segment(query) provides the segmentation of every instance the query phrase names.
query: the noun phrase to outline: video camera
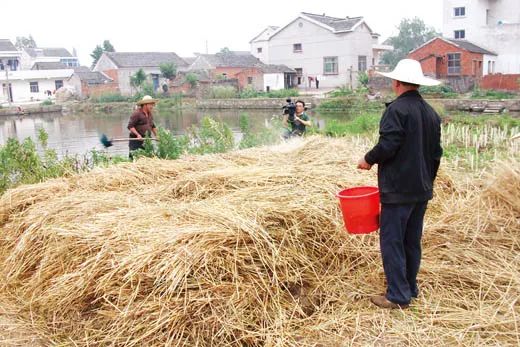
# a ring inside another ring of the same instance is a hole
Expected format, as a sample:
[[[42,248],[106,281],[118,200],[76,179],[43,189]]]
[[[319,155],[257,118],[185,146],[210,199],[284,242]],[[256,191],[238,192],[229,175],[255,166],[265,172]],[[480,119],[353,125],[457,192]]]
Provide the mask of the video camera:
[[[296,106],[294,102],[292,102],[291,98],[287,98],[286,101],[286,105],[282,106],[283,112],[284,115],[288,114],[288,120],[289,122],[293,122],[295,120],[295,116]]]

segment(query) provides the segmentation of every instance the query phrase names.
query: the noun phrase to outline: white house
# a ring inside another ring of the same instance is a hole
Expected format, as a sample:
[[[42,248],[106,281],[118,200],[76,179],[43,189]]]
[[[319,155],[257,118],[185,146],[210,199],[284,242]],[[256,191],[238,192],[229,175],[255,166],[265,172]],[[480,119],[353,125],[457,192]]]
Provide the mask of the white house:
[[[49,93],[52,95],[56,90],[63,86],[65,81],[75,72],[71,69],[60,69],[58,70],[29,70],[9,71],[6,73],[0,73],[0,82],[3,86],[0,95],[0,104],[8,102],[8,95],[10,94],[12,103],[45,100],[49,98]]]
[[[251,54],[265,63],[268,63],[269,51],[269,40],[272,34],[276,32],[279,28],[276,26],[269,26],[250,41]]]
[[[132,95],[136,90],[131,86],[130,79],[140,68],[147,74],[147,78],[152,84],[155,90],[167,81],[161,76],[160,65],[166,63],[173,63],[176,67],[178,71],[184,71],[188,69],[188,64],[176,54],[172,52],[104,52],[94,67],[93,71],[102,72],[118,83],[121,95]]]
[[[17,50],[10,40],[6,39],[0,39],[0,71],[4,71],[7,69],[13,71],[18,70],[21,63],[21,52]]]
[[[22,51],[22,64],[21,68],[24,70],[28,70],[33,68],[36,63],[61,63],[68,67],[79,67],[79,62],[77,57],[72,55],[67,49],[63,48],[24,48]]]
[[[352,17],[340,18],[302,12],[299,16],[288,24],[271,33],[269,27],[251,41],[251,51],[255,51],[262,47],[263,61],[269,64],[286,65],[296,71],[294,85],[301,87],[313,87],[317,78],[321,87],[332,88],[341,85],[357,86],[358,73],[367,71],[371,65],[378,64],[377,57],[381,51],[392,49],[391,47],[377,44],[379,35],[373,32],[362,17]],[[267,40],[267,49],[263,42]]]
[[[496,62],[490,58],[484,61],[484,72],[498,72],[508,74],[520,74],[520,0],[444,0],[443,17],[443,37],[468,40],[487,49],[497,53]]]
[[[263,84],[264,82],[263,90],[266,91],[278,90],[285,89],[293,87],[291,83],[292,83],[296,75],[296,71],[284,65],[279,65],[267,64],[262,67],[263,73]]]

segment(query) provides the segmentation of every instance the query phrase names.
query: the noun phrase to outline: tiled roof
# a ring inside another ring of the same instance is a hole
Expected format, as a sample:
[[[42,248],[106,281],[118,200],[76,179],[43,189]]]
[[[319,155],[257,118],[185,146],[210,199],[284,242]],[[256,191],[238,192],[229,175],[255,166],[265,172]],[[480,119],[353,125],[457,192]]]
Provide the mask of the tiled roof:
[[[68,69],[71,68],[62,63],[58,62],[37,62],[32,66],[31,70],[47,70],[64,69]]]
[[[309,13],[302,12],[303,15],[307,17],[323,24],[332,28],[336,32],[350,31],[357,24],[363,20],[363,17],[341,18],[326,16],[325,14],[321,15]]]
[[[101,72],[83,71],[75,71],[74,74],[78,76],[80,80],[85,82],[90,85],[101,84],[103,84],[107,82],[111,82],[112,80],[102,73]]]
[[[495,53],[487,50],[473,43],[466,40],[454,39],[449,39],[447,40],[466,50],[475,53],[477,53],[489,55],[498,55]]]
[[[36,57],[40,56],[47,57],[74,57],[64,48],[24,48],[25,51],[32,57]]]
[[[9,39],[0,39],[0,51],[17,51],[16,47],[15,47]]]
[[[166,63],[174,63],[178,67],[183,67],[188,65],[185,61],[176,54],[172,52],[104,52],[119,68],[140,67],[157,67],[161,64]]]
[[[263,66],[262,67],[262,71],[265,73],[296,73],[296,71],[294,69],[290,68],[285,65],[277,65],[271,64],[267,64]]]
[[[239,68],[256,67],[262,65],[259,59],[252,55],[251,53],[243,51],[233,52],[235,51],[231,51],[227,53],[207,54],[201,54],[200,57],[204,58],[209,64],[215,67],[241,67]]]

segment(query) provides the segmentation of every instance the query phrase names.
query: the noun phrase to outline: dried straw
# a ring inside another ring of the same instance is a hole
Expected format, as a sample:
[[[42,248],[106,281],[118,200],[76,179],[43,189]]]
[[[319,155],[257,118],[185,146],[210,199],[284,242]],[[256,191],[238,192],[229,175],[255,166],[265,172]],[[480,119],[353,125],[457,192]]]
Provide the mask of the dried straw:
[[[0,198],[0,261],[0,294],[18,307],[18,317],[48,344],[150,346],[338,346],[361,345],[515,345],[520,343],[518,296],[520,288],[520,164],[513,160],[489,177],[471,179],[444,167],[437,182],[436,198],[431,202],[424,231],[423,264],[419,275],[421,294],[409,310],[388,312],[371,305],[366,298],[384,290],[384,276],[380,262],[377,233],[353,237],[344,231],[335,193],[345,186],[376,185],[375,170],[360,173],[354,165],[371,144],[362,138],[336,139],[312,138],[280,146],[170,161],[146,159],[85,174],[12,190]]]

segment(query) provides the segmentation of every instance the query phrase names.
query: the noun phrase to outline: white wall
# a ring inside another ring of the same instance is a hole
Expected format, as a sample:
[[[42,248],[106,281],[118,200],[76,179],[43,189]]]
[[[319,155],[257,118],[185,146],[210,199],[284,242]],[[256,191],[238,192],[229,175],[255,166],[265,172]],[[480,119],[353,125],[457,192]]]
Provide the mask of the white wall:
[[[263,90],[267,92],[267,90],[268,85],[270,90],[279,90],[284,89],[284,73],[268,73],[264,74],[264,85]]]
[[[372,64],[372,37],[366,25],[360,25],[355,32],[336,34],[320,26],[300,17],[270,39],[269,44],[269,64],[283,64],[294,69],[303,68],[303,83],[300,87],[308,86],[308,76],[319,76],[320,87],[331,88],[352,83],[355,88],[357,81],[358,56],[362,55],[367,57],[367,68]],[[324,57],[338,57],[338,75],[324,75]],[[294,43],[302,43],[302,53],[293,53]],[[348,69],[352,67],[352,74]]]
[[[118,77],[120,92],[123,95],[132,95],[136,92],[135,88],[131,86],[130,81],[130,77],[136,73],[140,68],[121,68],[116,71],[118,71]],[[162,77],[159,67],[155,68],[142,68],[145,73],[147,77],[146,83],[152,84],[151,74],[156,74],[160,75],[159,80],[159,91],[163,83],[165,83],[166,79]]]
[[[9,82],[11,86],[13,102],[20,102],[44,100],[48,99],[48,95],[45,95],[45,91],[49,90],[52,92],[56,91],[55,80],[62,80],[65,86],[67,80],[72,74],[74,70],[66,69],[61,70],[40,70],[32,71],[30,70],[9,72]],[[2,88],[2,84],[6,83],[7,80],[4,74],[0,74],[0,99],[2,103],[7,102],[7,95]],[[38,82],[38,92],[31,92],[30,87],[30,82]]]
[[[272,35],[276,30],[272,27],[268,27],[259,35],[255,39],[251,41],[250,46],[251,54],[259,59],[264,63],[269,64],[269,40]],[[262,48],[262,52],[258,54],[258,48]]]

